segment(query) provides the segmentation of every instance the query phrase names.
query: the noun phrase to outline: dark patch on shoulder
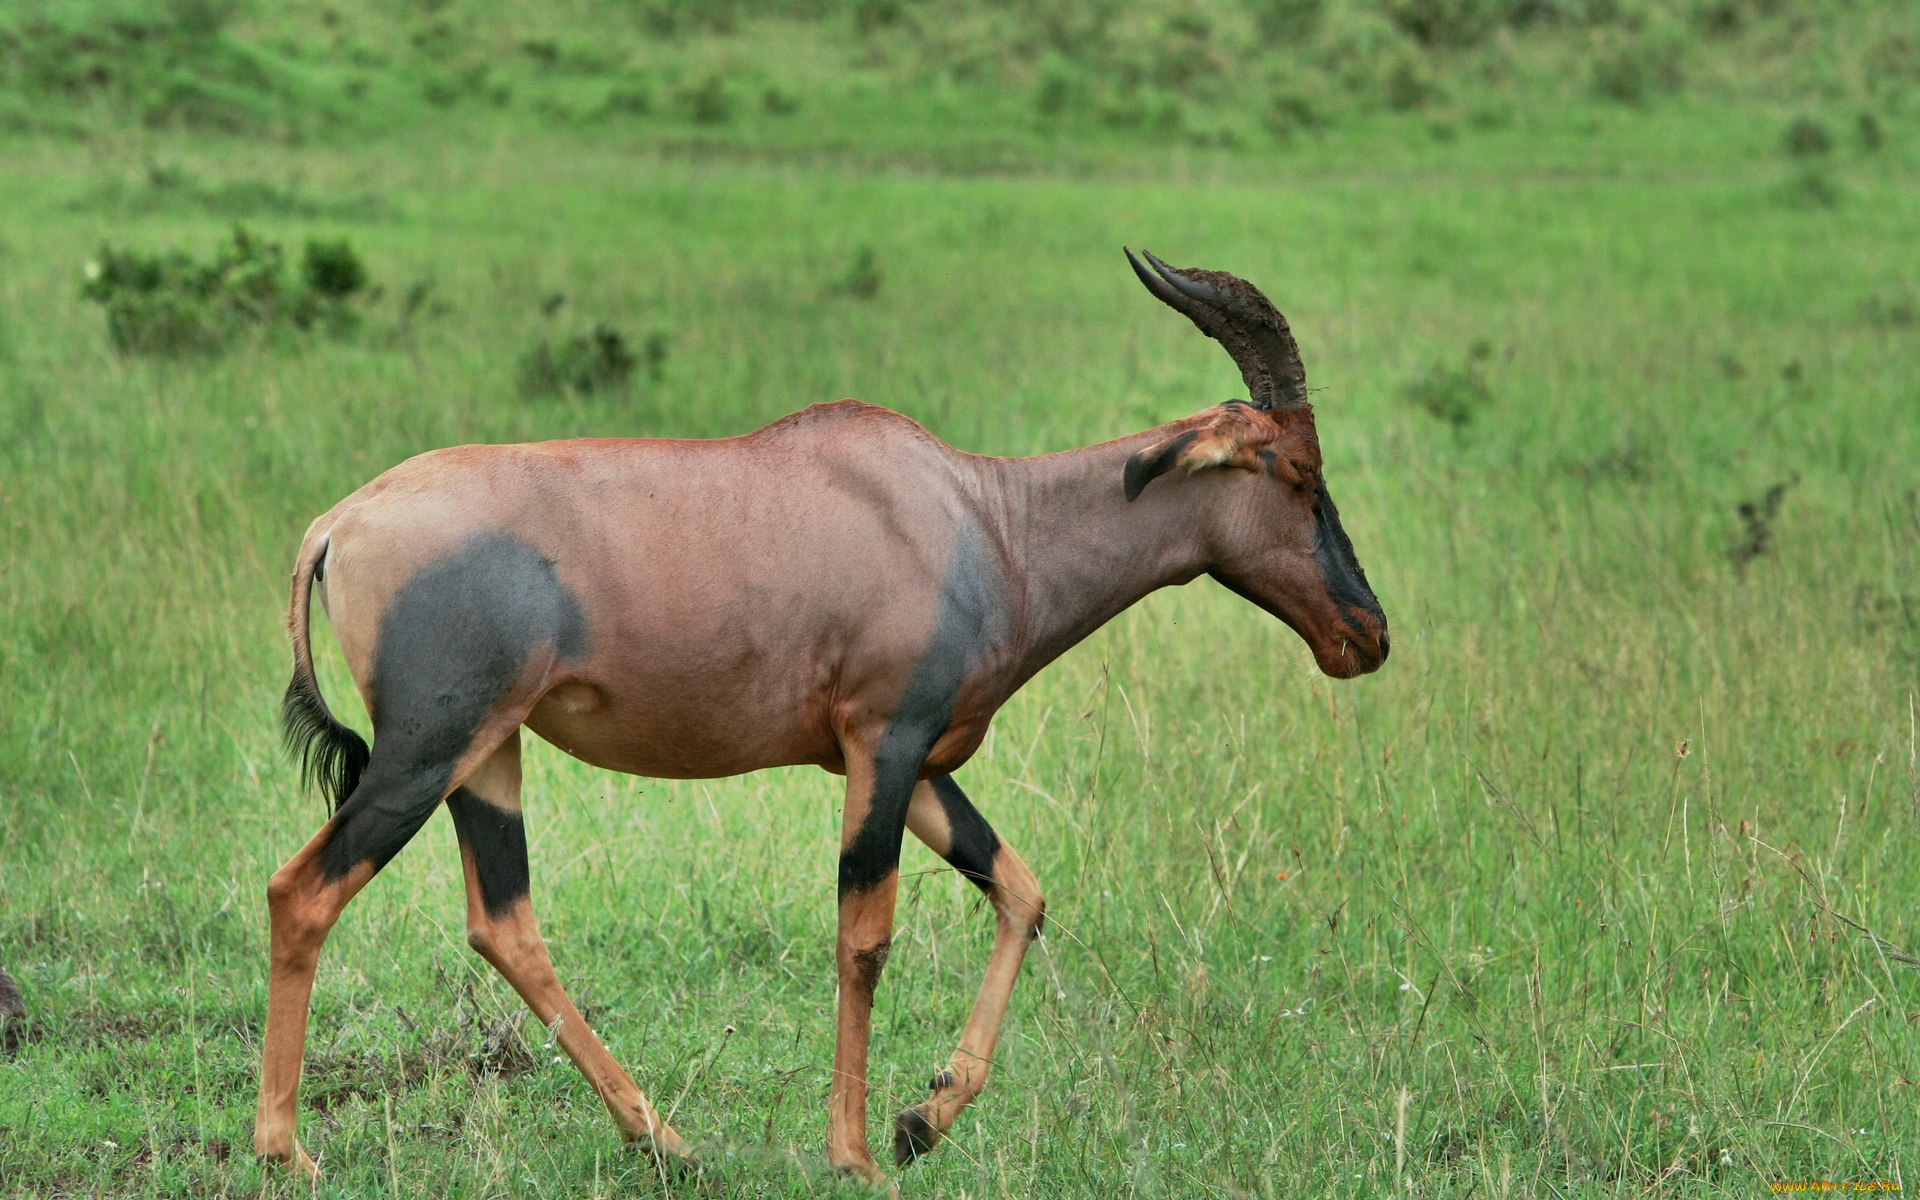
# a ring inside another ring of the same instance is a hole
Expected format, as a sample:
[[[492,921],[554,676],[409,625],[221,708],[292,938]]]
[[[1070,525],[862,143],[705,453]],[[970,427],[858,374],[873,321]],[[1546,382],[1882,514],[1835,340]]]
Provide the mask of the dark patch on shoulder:
[[[894,1156],[897,1167],[905,1167],[934,1148],[939,1136],[931,1124],[918,1108],[909,1108],[896,1115]]]
[[[490,711],[537,651],[548,646],[563,659],[582,658],[589,648],[586,621],[578,601],[558,578],[552,562],[514,534],[493,530],[472,536],[461,548],[420,571],[399,588],[382,619],[369,686],[376,750],[357,788],[338,813],[320,864],[328,878],[340,878],[363,860],[382,868],[439,804],[459,758]]]
[[[951,776],[940,776],[931,781],[948,823],[951,835],[951,844],[945,857],[949,863],[990,896],[995,886],[993,864],[1001,845],[1000,839]]]
[[[895,705],[875,756],[873,788],[868,813],[853,840],[842,850],[839,866],[839,895],[869,889],[897,869],[907,807],[931,749],[946,731],[970,665],[987,632],[998,587],[974,534],[961,536],[942,583],[933,634]]]
[[[470,849],[483,904],[490,917],[502,917],[531,892],[524,821],[520,814],[501,809],[463,786],[450,793],[446,801],[459,837]]]
[[[890,954],[890,939],[865,949],[855,951],[852,957],[855,970],[854,984],[869,995],[875,992]]]
[[[1199,430],[1189,429],[1165,443],[1154,456],[1148,457],[1143,453],[1132,455],[1125,464],[1124,487],[1127,500],[1135,500],[1147,484],[1173,466],[1181,453],[1200,436]]]

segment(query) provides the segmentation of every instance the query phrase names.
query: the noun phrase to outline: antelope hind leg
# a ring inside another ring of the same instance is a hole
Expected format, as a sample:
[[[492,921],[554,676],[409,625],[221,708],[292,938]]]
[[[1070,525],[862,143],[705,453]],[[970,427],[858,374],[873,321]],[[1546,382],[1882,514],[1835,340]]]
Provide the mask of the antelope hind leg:
[[[265,1159],[287,1163],[308,1178],[318,1178],[317,1167],[295,1137],[297,1095],[313,984],[320,950],[345,906],[414,835],[441,800],[438,783],[411,770],[411,763],[393,768],[394,756],[382,761],[377,753],[357,788],[315,837],[271,877],[267,890],[270,925],[269,999],[255,1128],[255,1151]]]
[[[467,930],[468,943],[515,989],[542,1024],[553,1030],[559,1045],[591,1084],[627,1140],[638,1143],[664,1162],[692,1165],[693,1158],[685,1141],[669,1126],[584,1020],[557,978],[531,904],[526,842],[520,802],[521,779],[519,737],[517,731],[447,801],[459,838],[468,905]]]

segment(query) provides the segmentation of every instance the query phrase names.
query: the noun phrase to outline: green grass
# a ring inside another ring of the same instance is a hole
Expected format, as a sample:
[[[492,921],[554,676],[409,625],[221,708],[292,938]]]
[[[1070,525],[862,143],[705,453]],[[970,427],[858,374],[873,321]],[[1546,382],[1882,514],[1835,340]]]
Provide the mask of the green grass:
[[[399,458],[442,444],[586,435],[723,436],[843,394],[899,408],[962,448],[1002,454],[1055,450],[1176,418],[1241,390],[1227,357],[1139,289],[1118,246],[1249,275],[1277,300],[1302,340],[1340,510],[1394,626],[1394,657],[1376,677],[1334,684],[1286,629],[1208,582],[1151,597],[1041,676],[1008,706],[962,780],[1047,886],[1050,926],[1017,991],[994,1081],[948,1145],[901,1177],[909,1196],[1750,1195],[1771,1179],[1901,1179],[1920,1153],[1920,978],[1895,956],[1920,950],[1920,740],[1920,358],[1915,342],[1920,170],[1897,122],[1877,154],[1841,146],[1812,167],[1831,188],[1811,197],[1778,139],[1796,105],[1681,100],[1646,113],[1594,104],[1435,137],[1425,117],[1363,118],[1328,138],[1260,151],[1121,143],[1054,163],[1040,140],[1007,172],[954,152],[890,160],[880,135],[822,116],[782,154],[675,142],[670,133],[442,118],[416,132],[294,145],[104,125],[6,142],[0,229],[0,958],[24,983],[38,1027],[0,1070],[0,1196],[305,1194],[250,1162],[253,1075],[265,998],[264,880],[322,821],[277,749],[286,570],[310,517]],[[604,775],[537,744],[526,782],[536,898],[563,979],[634,1075],[721,1169],[718,1195],[856,1195],[819,1167],[830,1049],[836,780],[809,770],[682,784]],[[466,946],[451,825],[439,816],[348,911],[321,961],[301,1118],[332,1195],[686,1195],[621,1148],[591,1092]],[[355,337],[268,336],[207,360],[118,357],[80,282],[101,245],[211,253],[237,218],[285,245],[348,236],[383,289]],[[983,966],[992,921],[964,883],[915,846],[876,1018],[873,1134],[948,1056]],[[528,397],[519,386],[524,353],[604,322],[666,353],[622,391]],[[1766,553],[1737,569],[1742,503],[1789,479]],[[1423,396],[1471,368],[1487,389],[1460,423],[1432,415]],[[316,625],[327,695],[365,727],[323,623]]]

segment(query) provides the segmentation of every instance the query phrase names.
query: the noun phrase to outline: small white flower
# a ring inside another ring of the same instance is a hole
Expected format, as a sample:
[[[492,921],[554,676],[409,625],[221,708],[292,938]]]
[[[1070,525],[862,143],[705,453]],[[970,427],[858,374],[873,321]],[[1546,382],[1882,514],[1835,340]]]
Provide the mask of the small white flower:
[[[103,1140],[103,1147],[111,1149],[118,1148],[117,1142],[110,1140]]]

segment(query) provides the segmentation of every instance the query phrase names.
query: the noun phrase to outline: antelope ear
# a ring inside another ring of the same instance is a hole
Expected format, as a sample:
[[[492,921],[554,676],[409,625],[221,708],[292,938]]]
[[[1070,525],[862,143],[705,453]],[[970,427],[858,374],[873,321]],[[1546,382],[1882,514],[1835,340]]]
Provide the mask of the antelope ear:
[[[1191,428],[1133,454],[1125,463],[1124,484],[1126,499],[1132,502],[1153,479],[1179,466],[1190,474],[1207,468],[1225,466],[1249,470],[1262,469],[1259,451],[1276,439],[1270,424],[1252,417],[1247,410],[1235,405],[1205,425]]]

